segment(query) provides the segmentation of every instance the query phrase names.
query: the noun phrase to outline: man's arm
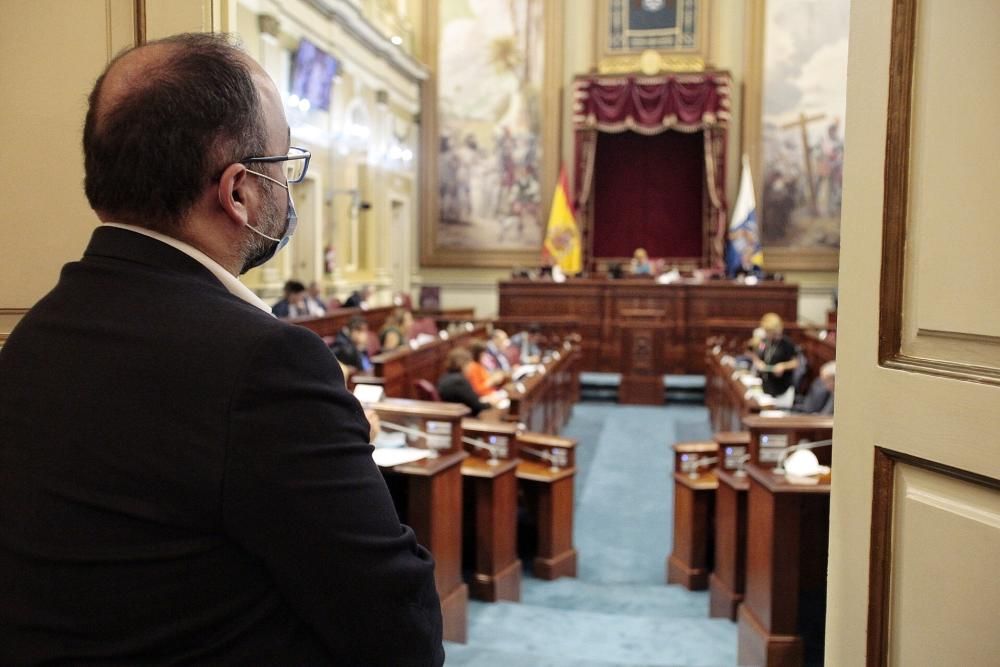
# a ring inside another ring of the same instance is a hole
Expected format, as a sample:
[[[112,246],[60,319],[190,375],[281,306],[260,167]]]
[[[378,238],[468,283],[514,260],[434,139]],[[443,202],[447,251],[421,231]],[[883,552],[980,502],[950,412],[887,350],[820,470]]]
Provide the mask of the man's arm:
[[[250,359],[233,396],[223,495],[223,521],[230,536],[266,564],[287,604],[319,635],[338,663],[376,665],[442,665],[440,606],[434,583],[433,562],[428,552],[417,544],[411,529],[400,524],[383,478],[372,460],[368,424],[357,400],[347,392],[339,366],[320,339],[305,329],[288,325],[267,336]]]

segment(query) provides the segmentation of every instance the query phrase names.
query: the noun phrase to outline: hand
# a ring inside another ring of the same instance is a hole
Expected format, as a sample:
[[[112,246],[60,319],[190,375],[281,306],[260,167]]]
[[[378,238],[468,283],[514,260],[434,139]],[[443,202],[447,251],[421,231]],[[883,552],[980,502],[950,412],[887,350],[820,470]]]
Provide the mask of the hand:
[[[380,432],[380,423],[378,415],[374,410],[366,409],[365,413],[370,425],[370,442],[374,441]]]
[[[765,371],[767,367],[765,363],[760,359],[755,357],[753,360],[753,367],[758,371]]]
[[[783,364],[779,363],[774,365],[771,370],[774,375],[780,377],[784,374],[786,368]]]

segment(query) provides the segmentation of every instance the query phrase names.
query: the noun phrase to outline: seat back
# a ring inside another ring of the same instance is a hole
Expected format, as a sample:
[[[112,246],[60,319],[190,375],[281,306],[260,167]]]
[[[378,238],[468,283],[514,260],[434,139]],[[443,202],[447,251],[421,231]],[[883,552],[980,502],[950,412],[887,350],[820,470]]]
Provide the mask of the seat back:
[[[425,401],[441,402],[441,398],[435,386],[427,380],[422,378],[418,378],[413,381],[413,387],[418,399]]]

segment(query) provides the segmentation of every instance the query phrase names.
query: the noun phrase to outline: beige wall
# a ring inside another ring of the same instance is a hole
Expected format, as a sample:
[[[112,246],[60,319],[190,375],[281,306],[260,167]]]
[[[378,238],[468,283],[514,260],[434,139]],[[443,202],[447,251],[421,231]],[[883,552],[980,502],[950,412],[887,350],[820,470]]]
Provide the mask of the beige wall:
[[[40,0],[36,2],[7,3],[4,8],[5,29],[0,44],[0,79],[6,92],[0,102],[0,143],[9,168],[0,185],[5,211],[0,224],[0,336],[7,334],[22,314],[55,284],[62,264],[80,257],[96,221],[82,192],[83,172],[80,142],[87,95],[94,80],[114,52],[132,43],[134,32],[131,2]],[[44,35],[45,57],[39,57],[39,35]]]
[[[0,141],[7,163],[15,167],[2,182],[0,194],[6,208],[0,227],[0,344],[27,308],[29,308],[55,284],[62,264],[79,258],[97,221],[83,196],[83,169],[80,145],[87,95],[104,66],[116,52],[135,43],[137,19],[132,0],[37,0],[3,4],[4,31],[0,44],[0,78],[6,92],[0,102]],[[145,20],[141,27],[150,39],[181,31],[210,30],[230,16],[232,0],[147,0]]]

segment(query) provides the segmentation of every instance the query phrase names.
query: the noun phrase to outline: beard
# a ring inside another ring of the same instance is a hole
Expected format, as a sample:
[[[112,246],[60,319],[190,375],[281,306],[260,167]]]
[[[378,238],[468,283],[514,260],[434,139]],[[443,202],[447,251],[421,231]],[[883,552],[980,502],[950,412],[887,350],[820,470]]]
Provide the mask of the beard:
[[[275,238],[281,238],[285,230],[286,221],[280,214],[280,208],[273,190],[276,188],[268,188],[268,194],[262,199],[260,214],[256,227],[262,233]],[[249,230],[240,250],[240,256],[242,263],[241,275],[268,260],[257,261],[272,252],[277,243],[263,237],[252,230]]]

